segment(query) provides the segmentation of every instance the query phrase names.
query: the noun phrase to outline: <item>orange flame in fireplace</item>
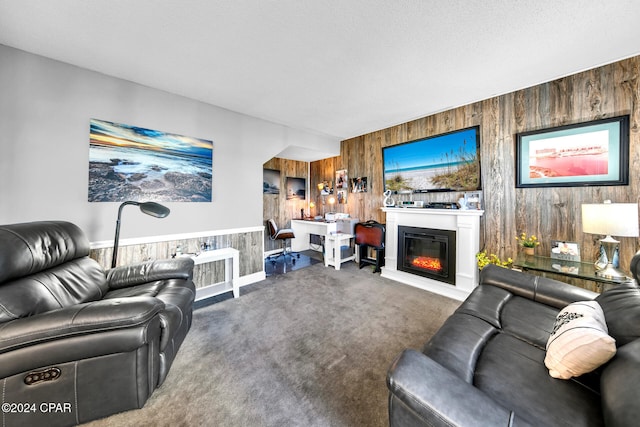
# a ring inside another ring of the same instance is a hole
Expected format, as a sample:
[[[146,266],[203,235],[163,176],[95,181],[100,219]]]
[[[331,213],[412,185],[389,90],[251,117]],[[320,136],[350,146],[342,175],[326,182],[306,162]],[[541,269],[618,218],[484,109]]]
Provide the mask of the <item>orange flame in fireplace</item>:
[[[419,257],[415,257],[411,262],[412,265],[419,268],[435,271],[442,271],[442,265],[439,258],[425,257],[421,256]]]

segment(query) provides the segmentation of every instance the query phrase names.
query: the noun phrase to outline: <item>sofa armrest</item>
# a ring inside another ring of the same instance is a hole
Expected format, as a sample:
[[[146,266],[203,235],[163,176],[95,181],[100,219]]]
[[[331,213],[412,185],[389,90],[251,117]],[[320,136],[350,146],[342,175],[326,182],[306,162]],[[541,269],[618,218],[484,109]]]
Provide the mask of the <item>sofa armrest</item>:
[[[601,375],[601,382],[600,386],[602,399],[603,416],[607,427],[613,426],[617,427],[637,425],[640,414],[640,407],[637,403],[637,392],[640,381],[640,338],[619,348],[615,356],[604,368]]]
[[[85,303],[7,322],[0,325],[0,353],[8,352],[16,349],[54,340],[106,331],[122,329],[146,324],[164,308],[164,303],[156,298],[148,297],[131,297],[127,298],[117,298]],[[128,338],[135,341],[134,346],[144,344],[146,337],[142,336],[132,336]]]
[[[387,385],[393,397],[398,399],[429,426],[477,425],[478,420],[482,420],[483,425],[511,425],[513,413],[498,404],[480,390],[461,379],[429,357],[413,349],[406,349],[393,363],[387,375]],[[394,408],[390,407],[390,419],[394,420]]]
[[[134,286],[158,280],[176,279],[191,280],[193,275],[194,261],[189,257],[182,257],[178,258],[161,260],[155,260],[133,265],[113,268],[107,272],[107,282],[111,290]]]
[[[500,267],[495,265],[487,265],[481,270],[480,277],[480,284],[487,284],[505,289],[512,293],[552,307],[562,308],[571,303],[578,301],[593,300],[599,295],[598,293],[574,286],[567,283],[547,278]]]

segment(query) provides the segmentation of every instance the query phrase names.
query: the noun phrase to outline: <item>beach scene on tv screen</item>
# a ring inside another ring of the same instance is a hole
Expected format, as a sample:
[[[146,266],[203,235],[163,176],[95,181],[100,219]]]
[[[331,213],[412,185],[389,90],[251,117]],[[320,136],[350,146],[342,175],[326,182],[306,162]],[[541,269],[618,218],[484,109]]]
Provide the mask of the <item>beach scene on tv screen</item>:
[[[398,191],[457,190],[477,190],[479,186],[479,162],[477,150],[477,128],[472,128],[452,133],[394,146],[383,148],[385,190]]]

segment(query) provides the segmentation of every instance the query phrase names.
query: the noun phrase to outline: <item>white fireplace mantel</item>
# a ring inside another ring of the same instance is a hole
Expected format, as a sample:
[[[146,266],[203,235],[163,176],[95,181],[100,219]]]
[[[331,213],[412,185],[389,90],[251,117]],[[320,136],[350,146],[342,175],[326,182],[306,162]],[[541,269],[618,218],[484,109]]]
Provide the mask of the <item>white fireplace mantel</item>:
[[[458,300],[464,300],[478,284],[478,269],[475,255],[479,252],[480,230],[480,220],[484,210],[427,209],[415,208],[389,208],[382,208],[386,215],[385,265],[382,269],[381,276]],[[456,261],[455,286],[428,278],[398,270],[397,265],[398,241],[398,226],[407,226],[456,231]]]

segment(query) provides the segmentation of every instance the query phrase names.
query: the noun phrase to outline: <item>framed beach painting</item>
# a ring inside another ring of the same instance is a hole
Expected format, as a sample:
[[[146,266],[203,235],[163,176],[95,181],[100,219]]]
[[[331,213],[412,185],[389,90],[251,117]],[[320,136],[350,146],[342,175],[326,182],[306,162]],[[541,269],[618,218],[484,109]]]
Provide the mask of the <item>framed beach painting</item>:
[[[88,202],[155,201],[153,202],[212,202],[212,175],[213,145],[212,141],[101,120],[90,119],[89,176]]]
[[[623,185],[629,185],[629,115],[582,123],[516,134],[516,188]]]
[[[286,200],[306,200],[306,178],[290,177],[286,177]]]
[[[280,194],[280,170],[271,169],[263,168],[263,194]]]

